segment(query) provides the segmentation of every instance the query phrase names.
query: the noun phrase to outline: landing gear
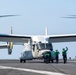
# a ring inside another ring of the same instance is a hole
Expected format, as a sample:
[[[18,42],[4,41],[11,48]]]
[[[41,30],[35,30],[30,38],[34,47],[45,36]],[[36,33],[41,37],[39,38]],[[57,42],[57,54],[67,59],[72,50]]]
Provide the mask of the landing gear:
[[[50,63],[50,59],[44,59],[44,63]]]
[[[20,59],[20,63],[22,63],[22,59]]]
[[[50,60],[52,61],[53,64],[54,62],[54,60]]]
[[[43,54],[44,62],[45,63],[50,63],[51,59],[51,54],[52,53],[48,52]]]
[[[20,59],[20,63],[22,63],[23,60],[25,64],[26,60],[24,60]]]
[[[45,56],[44,59],[44,63],[50,63],[50,56]]]
[[[24,60],[24,63],[26,63],[26,60]]]

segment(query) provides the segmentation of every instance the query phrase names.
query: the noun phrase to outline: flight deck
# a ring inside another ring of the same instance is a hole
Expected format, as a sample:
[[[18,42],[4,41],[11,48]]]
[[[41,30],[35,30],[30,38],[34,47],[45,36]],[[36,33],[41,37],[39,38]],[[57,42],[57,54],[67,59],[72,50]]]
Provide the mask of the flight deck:
[[[0,75],[76,75],[76,61],[69,61],[65,64],[64,65],[63,61],[60,61],[58,64],[54,63],[49,63],[47,64],[42,62],[44,61],[40,60],[36,60],[28,61],[25,63],[20,63],[20,61],[18,60],[0,60]]]

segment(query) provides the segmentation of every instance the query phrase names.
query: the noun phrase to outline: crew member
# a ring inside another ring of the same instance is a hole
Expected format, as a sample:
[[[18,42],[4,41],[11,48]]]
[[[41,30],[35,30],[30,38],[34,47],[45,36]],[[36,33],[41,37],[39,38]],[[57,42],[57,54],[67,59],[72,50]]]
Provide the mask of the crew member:
[[[56,63],[60,62],[59,61],[59,54],[60,54],[58,50],[56,50],[55,53],[56,59]]]
[[[65,48],[67,49],[63,48],[62,54],[64,63],[65,64],[67,60],[67,55],[68,47]]]

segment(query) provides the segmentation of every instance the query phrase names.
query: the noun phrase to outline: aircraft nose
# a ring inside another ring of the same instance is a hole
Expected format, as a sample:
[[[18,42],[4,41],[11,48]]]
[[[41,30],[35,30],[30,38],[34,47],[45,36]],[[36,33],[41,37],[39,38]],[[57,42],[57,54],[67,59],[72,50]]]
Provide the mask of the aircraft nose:
[[[48,54],[48,55],[52,53],[48,51],[47,51],[42,53],[43,55]]]
[[[47,54],[51,54],[51,50],[40,50],[39,52],[39,56],[40,56],[44,57],[46,53]]]

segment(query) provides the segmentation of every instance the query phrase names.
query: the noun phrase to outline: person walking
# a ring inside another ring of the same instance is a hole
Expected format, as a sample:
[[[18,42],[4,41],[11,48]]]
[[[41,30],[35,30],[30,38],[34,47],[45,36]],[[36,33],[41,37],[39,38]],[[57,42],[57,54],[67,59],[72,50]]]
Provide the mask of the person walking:
[[[67,62],[67,55],[68,47],[66,47],[66,50],[64,47],[62,53],[64,64]]]

